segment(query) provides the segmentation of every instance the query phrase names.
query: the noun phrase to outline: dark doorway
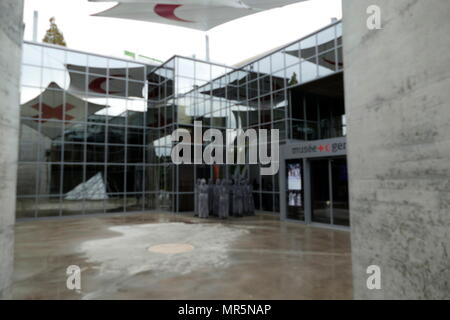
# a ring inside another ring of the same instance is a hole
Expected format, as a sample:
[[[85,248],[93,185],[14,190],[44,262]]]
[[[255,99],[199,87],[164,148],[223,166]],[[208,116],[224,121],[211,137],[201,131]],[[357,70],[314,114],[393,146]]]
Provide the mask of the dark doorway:
[[[350,226],[349,211],[349,202],[348,181],[347,166],[347,162],[345,158],[340,158],[331,160],[332,182],[333,204],[333,224],[337,225],[346,226]]]
[[[345,158],[336,158],[332,159],[327,159],[311,160],[310,165],[311,171],[311,220],[312,222],[342,226],[350,226],[349,213],[348,175],[347,174],[347,162]]]
[[[331,208],[330,185],[329,160],[325,159],[326,160],[313,160],[310,165],[311,173],[311,218],[312,222],[316,222],[320,223],[331,224]]]

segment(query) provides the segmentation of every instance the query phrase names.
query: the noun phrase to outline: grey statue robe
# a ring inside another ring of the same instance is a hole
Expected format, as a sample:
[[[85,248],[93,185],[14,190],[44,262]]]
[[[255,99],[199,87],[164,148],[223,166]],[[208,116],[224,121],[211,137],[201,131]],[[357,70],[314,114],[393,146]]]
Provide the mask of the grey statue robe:
[[[199,212],[198,214],[200,218],[208,218],[209,214],[209,210],[208,189],[208,184],[207,186],[204,180],[203,180],[199,187],[199,202],[198,204]]]
[[[229,216],[233,216],[233,181],[229,179],[227,181],[227,189],[229,201]]]
[[[242,193],[242,201],[243,215],[245,216],[249,215],[249,206],[248,195],[246,185],[244,180],[242,180],[240,186]]]
[[[232,186],[233,194],[233,216],[238,217],[242,217],[243,210],[242,201],[242,189],[239,183],[239,181],[236,181],[234,185]]]
[[[225,219],[228,218],[229,214],[229,206],[230,202],[229,197],[228,183],[226,181],[222,181],[222,182],[219,187],[219,210],[218,214],[221,219]]]
[[[219,208],[220,192],[221,180],[217,179],[215,184],[213,187],[213,208],[212,215],[218,217],[219,215]]]
[[[197,179],[196,183],[194,187],[194,212],[197,217],[199,214],[199,188],[201,181],[200,179]]]
[[[214,187],[213,180],[209,178],[207,186],[208,188],[208,195],[209,215],[212,215],[213,213],[214,192]]]
[[[249,215],[253,215],[255,214],[255,210],[253,194],[253,187],[249,182],[246,186],[247,192],[246,192],[248,196],[248,207]]]

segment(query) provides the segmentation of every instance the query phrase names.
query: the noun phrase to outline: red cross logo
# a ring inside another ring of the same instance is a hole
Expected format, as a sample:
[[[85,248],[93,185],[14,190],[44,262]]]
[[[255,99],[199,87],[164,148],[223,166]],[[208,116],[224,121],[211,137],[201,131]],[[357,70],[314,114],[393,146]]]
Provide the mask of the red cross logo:
[[[325,151],[327,152],[331,151],[329,149],[329,145],[320,145],[318,148],[319,151],[321,152]]]
[[[321,59],[325,60],[323,61],[329,64],[341,66],[339,67],[343,67],[344,64],[342,62],[338,62],[324,58]]]
[[[41,117],[39,117],[39,115],[32,117],[35,118],[48,119],[52,119],[63,120],[63,105],[55,106],[57,107],[52,107],[44,103],[40,106],[42,107],[41,113]],[[75,108],[76,107],[70,104],[66,104],[66,108],[65,109],[66,113],[64,116],[64,120],[68,121],[74,119],[74,117],[70,115],[67,114],[67,111],[71,110]],[[39,111],[39,104],[36,104],[31,107]],[[41,122],[43,123],[48,121],[42,120],[34,120],[37,122]]]
[[[106,82],[107,78],[105,77],[99,77],[97,78],[96,78],[89,83],[89,89],[95,92],[103,94],[107,94],[107,93],[102,87],[103,83]],[[118,74],[116,75],[110,75],[113,77],[119,77],[124,78],[127,76]],[[120,93],[120,91],[109,91],[109,94],[113,94]],[[115,79],[110,79],[110,81],[114,80]],[[126,89],[121,90],[124,92],[125,90]]]

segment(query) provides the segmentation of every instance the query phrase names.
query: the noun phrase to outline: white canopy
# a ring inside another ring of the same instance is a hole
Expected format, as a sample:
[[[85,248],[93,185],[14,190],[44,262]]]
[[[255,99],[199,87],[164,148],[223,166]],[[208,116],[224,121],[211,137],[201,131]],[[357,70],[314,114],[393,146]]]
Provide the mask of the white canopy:
[[[85,117],[95,113],[100,110],[108,106],[88,102],[73,95],[63,91],[61,87],[53,81],[49,85],[41,95],[21,105],[21,116],[30,119],[22,119],[21,123],[29,126],[34,129],[39,130],[39,123],[41,126],[41,133],[52,139],[59,137],[63,134],[61,122],[55,122],[51,120],[67,120],[65,127],[67,129],[74,125],[76,121],[85,121]]]
[[[185,27],[199,30],[206,31],[214,27],[232,20],[259,12],[303,1],[306,0],[118,0],[118,5],[94,15],[98,16],[120,18],[167,24]],[[107,2],[112,0],[89,0],[96,2]]]

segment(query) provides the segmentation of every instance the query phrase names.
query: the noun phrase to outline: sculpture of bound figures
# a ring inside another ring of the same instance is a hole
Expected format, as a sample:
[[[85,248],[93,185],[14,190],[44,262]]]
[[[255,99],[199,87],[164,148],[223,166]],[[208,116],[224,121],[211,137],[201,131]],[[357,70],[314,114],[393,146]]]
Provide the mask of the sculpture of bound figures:
[[[201,218],[207,218],[210,216],[215,216],[225,220],[228,216],[241,217],[250,215],[254,215],[255,207],[253,197],[253,188],[248,181],[235,176],[234,183],[230,180],[226,179],[223,180],[217,179],[215,183],[210,178],[207,184],[205,179],[198,179],[195,187],[194,204],[196,215]]]
[[[220,188],[221,183],[220,179],[217,179],[215,184],[213,186],[213,210],[212,215],[218,218],[219,214]]]
[[[194,211],[196,216],[198,215],[199,209],[199,187],[201,183],[201,179],[197,179],[196,183],[194,187]]]
[[[213,179],[210,178],[208,181],[208,186],[207,184],[208,190],[208,191],[209,215],[211,215],[213,214],[213,210],[214,194],[214,186]]]
[[[255,210],[253,194],[253,187],[248,180],[245,186],[246,196],[246,197],[248,205],[248,215],[253,215],[255,214]]]
[[[209,207],[208,186],[205,181],[206,180],[202,179],[198,188],[199,192],[199,193],[198,214],[199,218],[208,218],[209,214]]]
[[[235,182],[233,186],[232,185],[233,203],[233,216],[238,217],[242,217],[243,215],[243,201],[242,203],[243,197],[240,182],[239,180],[235,180]]]
[[[227,181],[223,180],[222,181],[219,187],[219,202],[218,200],[219,206],[219,210],[218,215],[219,213],[219,218],[224,219],[228,218],[229,214],[229,207],[230,201]]]

